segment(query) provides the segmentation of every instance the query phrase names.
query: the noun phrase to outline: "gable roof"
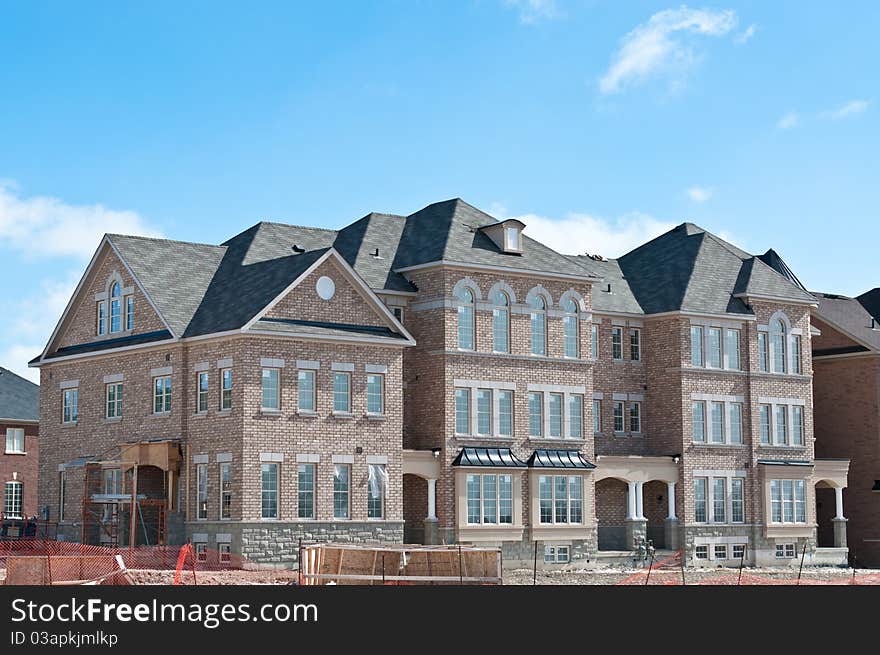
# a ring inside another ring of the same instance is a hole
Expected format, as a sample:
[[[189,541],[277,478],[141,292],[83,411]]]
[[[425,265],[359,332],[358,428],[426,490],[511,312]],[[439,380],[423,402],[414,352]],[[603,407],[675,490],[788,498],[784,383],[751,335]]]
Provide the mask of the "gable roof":
[[[880,317],[876,316],[871,310],[876,311],[880,308],[872,303],[874,295],[871,291],[856,298],[830,293],[812,292],[818,303],[816,314],[817,318],[827,323],[833,328],[840,331],[864,347],[864,351],[870,349],[880,352]],[[873,318],[877,328],[871,328]]]
[[[35,422],[39,421],[39,404],[40,386],[28,380],[19,376],[6,368],[0,367],[0,419],[10,419],[18,421],[26,421]]]
[[[658,313],[674,311],[719,314],[751,314],[741,296],[772,297],[797,302],[816,302],[811,296],[759,259],[692,223],[684,223],[628,253],[616,261],[634,296],[645,313]]]

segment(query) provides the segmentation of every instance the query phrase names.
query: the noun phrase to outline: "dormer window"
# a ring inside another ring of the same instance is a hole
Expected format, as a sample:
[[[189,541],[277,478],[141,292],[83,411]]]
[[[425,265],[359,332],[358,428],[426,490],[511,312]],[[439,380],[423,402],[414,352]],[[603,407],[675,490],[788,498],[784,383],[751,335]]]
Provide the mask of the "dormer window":
[[[98,336],[132,331],[134,327],[134,295],[132,287],[123,287],[122,278],[115,272],[107,282],[104,292],[96,294],[97,313],[96,320],[96,332]]]
[[[485,235],[489,237],[502,252],[510,254],[522,254],[522,231],[526,224],[516,219],[508,219],[479,228]]]

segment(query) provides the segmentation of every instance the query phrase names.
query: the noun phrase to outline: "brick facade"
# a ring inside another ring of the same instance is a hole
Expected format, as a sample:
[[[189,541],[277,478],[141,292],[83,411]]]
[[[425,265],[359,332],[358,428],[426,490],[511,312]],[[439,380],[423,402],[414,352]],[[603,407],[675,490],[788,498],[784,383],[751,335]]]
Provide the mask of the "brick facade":
[[[32,422],[0,422],[0,438],[4,438],[4,445],[0,453],[0,482],[4,483],[16,481],[22,483],[22,517],[39,517],[38,488],[39,436],[39,426]],[[24,429],[25,444],[24,453],[8,453],[5,449],[5,442],[7,429]]]

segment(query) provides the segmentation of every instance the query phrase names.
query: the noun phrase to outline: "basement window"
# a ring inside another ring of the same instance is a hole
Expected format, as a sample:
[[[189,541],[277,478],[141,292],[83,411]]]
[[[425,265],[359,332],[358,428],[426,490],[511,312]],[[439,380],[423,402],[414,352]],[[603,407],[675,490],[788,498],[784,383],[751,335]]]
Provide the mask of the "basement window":
[[[552,546],[548,545],[544,547],[544,563],[568,563],[570,560],[570,553],[569,546]]]

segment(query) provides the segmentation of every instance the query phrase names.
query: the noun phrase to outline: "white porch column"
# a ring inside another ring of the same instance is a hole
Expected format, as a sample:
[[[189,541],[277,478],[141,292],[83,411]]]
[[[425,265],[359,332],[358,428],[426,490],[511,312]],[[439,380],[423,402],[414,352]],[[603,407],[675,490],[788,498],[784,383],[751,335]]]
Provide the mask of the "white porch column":
[[[427,519],[432,520],[437,520],[436,513],[436,479],[427,479],[428,487],[428,514]]]
[[[677,518],[675,511],[675,482],[667,482],[668,511],[667,519],[673,520]]]
[[[843,487],[835,487],[836,513],[835,519],[844,519],[843,504]]]
[[[645,519],[643,509],[643,492],[644,482],[636,482],[636,518],[641,519]]]
[[[630,520],[638,517],[638,513],[636,499],[636,482],[628,482],[628,494],[627,519]]]

